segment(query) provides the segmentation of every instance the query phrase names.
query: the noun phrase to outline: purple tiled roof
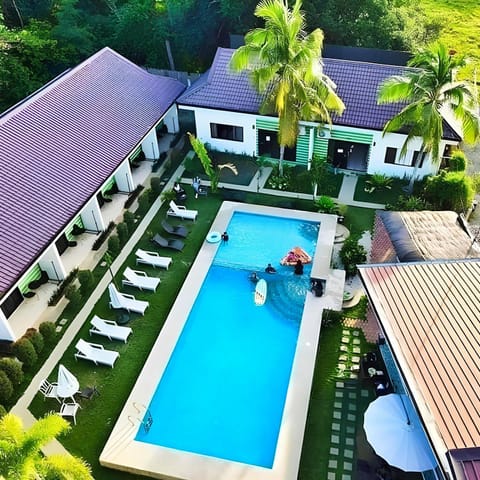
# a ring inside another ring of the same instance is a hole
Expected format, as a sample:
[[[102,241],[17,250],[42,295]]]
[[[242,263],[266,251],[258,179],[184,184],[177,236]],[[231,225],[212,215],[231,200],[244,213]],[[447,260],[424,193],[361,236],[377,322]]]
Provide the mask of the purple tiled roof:
[[[333,115],[332,120],[335,125],[339,125],[376,130],[382,130],[385,123],[401,110],[402,106],[398,104],[378,105],[377,100],[378,87],[387,78],[393,75],[398,75],[405,71],[406,67],[324,58],[324,72],[337,84],[337,93],[345,104],[346,108],[342,116]],[[263,97],[255,91],[250,82],[247,73],[233,73],[229,71],[228,65],[234,49],[218,48],[216,55],[210,71],[182,94],[177,101],[178,104],[199,107],[257,114]],[[457,134],[445,122],[444,137],[456,141],[460,140]]]
[[[2,173],[0,195],[0,296],[6,292],[97,191],[105,181],[167,111],[185,87],[175,80],[150,74],[107,47],[94,55],[0,117],[0,169]]]

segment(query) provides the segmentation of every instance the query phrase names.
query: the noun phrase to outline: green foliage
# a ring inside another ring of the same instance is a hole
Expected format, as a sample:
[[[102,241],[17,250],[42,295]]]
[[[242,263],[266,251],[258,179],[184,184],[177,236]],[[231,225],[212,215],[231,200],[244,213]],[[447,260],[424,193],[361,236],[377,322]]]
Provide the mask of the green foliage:
[[[473,180],[462,172],[453,172],[441,171],[439,175],[428,178],[425,186],[424,195],[427,201],[431,203],[436,210],[452,210],[458,212],[465,212],[470,208],[475,194]]]
[[[10,398],[12,397],[14,389],[12,383],[4,370],[0,370],[0,404],[7,404]]]
[[[138,197],[138,207],[137,212],[140,216],[146,214],[149,209],[151,204],[150,195],[150,191],[148,190]]]
[[[92,249],[94,251],[98,250],[108,237],[110,233],[115,227],[115,224],[112,220],[108,225],[105,231],[101,232],[93,244]]]
[[[168,189],[170,190],[164,190],[162,194],[161,195],[161,200],[164,202],[168,203],[171,201],[176,199],[176,192],[172,189]]]
[[[413,196],[405,196],[401,195],[398,199],[396,203],[386,205],[386,210],[395,211],[419,211],[428,209],[429,207],[426,201],[422,197],[411,195]]]
[[[39,326],[39,331],[42,335],[46,344],[48,345],[52,345],[55,341],[57,336],[55,323],[48,321],[43,321]]]
[[[359,244],[359,235],[350,235],[345,241],[339,253],[340,258],[344,266],[347,276],[354,276],[357,272],[357,264],[365,264],[367,257],[367,253],[364,247]]]
[[[384,174],[379,173],[375,173],[370,175],[368,179],[365,183],[366,184],[365,191],[368,193],[372,193],[379,190],[389,190],[392,188],[393,178],[389,177]]]
[[[152,177],[150,183],[152,191],[154,192],[157,197],[161,192],[163,187],[162,184],[161,178],[157,176],[153,176],[155,177]]]
[[[78,288],[77,288],[73,285],[71,283],[65,291],[65,297],[69,300],[70,304],[73,309],[77,309],[82,303],[82,296]]]
[[[21,364],[17,359],[4,357],[6,358],[0,358],[0,370],[5,372],[10,381],[11,381],[12,385],[16,386],[21,384],[23,380],[24,376]]]
[[[461,172],[465,172],[467,165],[467,160],[466,156],[464,152],[460,150],[455,150],[451,155],[451,156],[448,160],[448,170],[451,171]]]
[[[34,328],[29,328],[24,335],[24,337],[28,338],[31,342],[34,347],[37,354],[38,355],[43,351],[44,345],[44,340],[42,334],[39,332]]]
[[[131,212],[128,210],[124,212],[123,220],[126,225],[127,225],[128,232],[131,236],[132,235],[136,228],[135,215]]]
[[[129,234],[128,227],[124,222],[122,222],[117,225],[117,233],[120,243],[122,246],[126,244],[129,238]]]
[[[38,356],[32,343],[28,338],[22,337],[13,344],[12,350],[14,354],[22,363],[26,368],[29,368],[36,364],[38,360]]]
[[[333,310],[324,309],[322,315],[322,327],[330,327],[334,325],[339,324],[341,323],[343,319],[342,312],[337,311]]]
[[[287,191],[291,190],[291,185],[292,181],[293,171],[292,167],[285,165],[283,168],[283,173],[280,172],[280,168],[278,164],[272,165],[272,170],[268,179],[265,186],[276,190]]]
[[[94,278],[92,271],[88,270],[80,270],[78,274],[78,278],[80,283],[80,292],[84,298],[93,290],[94,284],[95,283]]]
[[[319,213],[332,214],[336,214],[338,213],[338,209],[337,205],[334,200],[330,197],[322,195],[315,200],[315,204],[318,209]]]
[[[113,258],[117,257],[120,252],[121,249],[119,236],[114,234],[109,237],[107,245],[108,245],[108,250],[111,254]]]
[[[480,192],[480,172],[475,172],[470,176],[475,193],[479,194]]]
[[[48,302],[48,306],[53,306],[57,304],[63,296],[65,288],[74,281],[78,273],[78,268],[74,268],[60,284],[51,296]]]
[[[3,405],[0,404],[0,419],[6,415],[8,413],[6,409]]]

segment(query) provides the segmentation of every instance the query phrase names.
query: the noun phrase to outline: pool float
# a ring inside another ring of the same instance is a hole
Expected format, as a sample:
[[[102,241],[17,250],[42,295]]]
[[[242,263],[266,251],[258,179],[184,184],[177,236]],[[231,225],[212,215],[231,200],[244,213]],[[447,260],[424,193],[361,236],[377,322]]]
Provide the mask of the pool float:
[[[288,265],[292,266],[296,265],[297,261],[300,260],[302,264],[306,264],[311,263],[312,259],[310,255],[309,255],[299,246],[294,247],[281,259],[280,264],[283,265]]]
[[[213,231],[209,233],[208,233],[206,237],[206,241],[210,243],[216,243],[220,242],[221,238],[221,236],[220,232]]]
[[[267,284],[265,280],[264,279],[260,279],[256,284],[255,292],[254,295],[254,299],[255,305],[260,306],[264,305],[267,295]]]

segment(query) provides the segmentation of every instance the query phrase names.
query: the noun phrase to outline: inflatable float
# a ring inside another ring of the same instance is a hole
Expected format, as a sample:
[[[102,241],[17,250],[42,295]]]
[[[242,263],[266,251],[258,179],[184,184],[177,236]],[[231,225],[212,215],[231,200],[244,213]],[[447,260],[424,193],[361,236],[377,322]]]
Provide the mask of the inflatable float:
[[[260,279],[256,284],[254,295],[254,299],[255,305],[260,306],[264,305],[267,295],[267,284],[265,280],[264,279]]]
[[[297,246],[291,249],[280,261],[281,265],[288,265],[292,266],[296,265],[297,261],[300,260],[302,264],[306,264],[311,263],[312,260],[311,256],[300,247]]]

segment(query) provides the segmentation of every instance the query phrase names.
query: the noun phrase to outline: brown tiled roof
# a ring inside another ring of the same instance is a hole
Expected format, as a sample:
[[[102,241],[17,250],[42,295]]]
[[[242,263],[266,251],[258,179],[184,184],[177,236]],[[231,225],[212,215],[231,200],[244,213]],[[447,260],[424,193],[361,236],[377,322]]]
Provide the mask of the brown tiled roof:
[[[428,433],[438,453],[443,455],[448,450],[480,446],[480,303],[478,299],[480,290],[480,260],[374,265],[359,267],[360,274],[384,332],[417,404]]]

